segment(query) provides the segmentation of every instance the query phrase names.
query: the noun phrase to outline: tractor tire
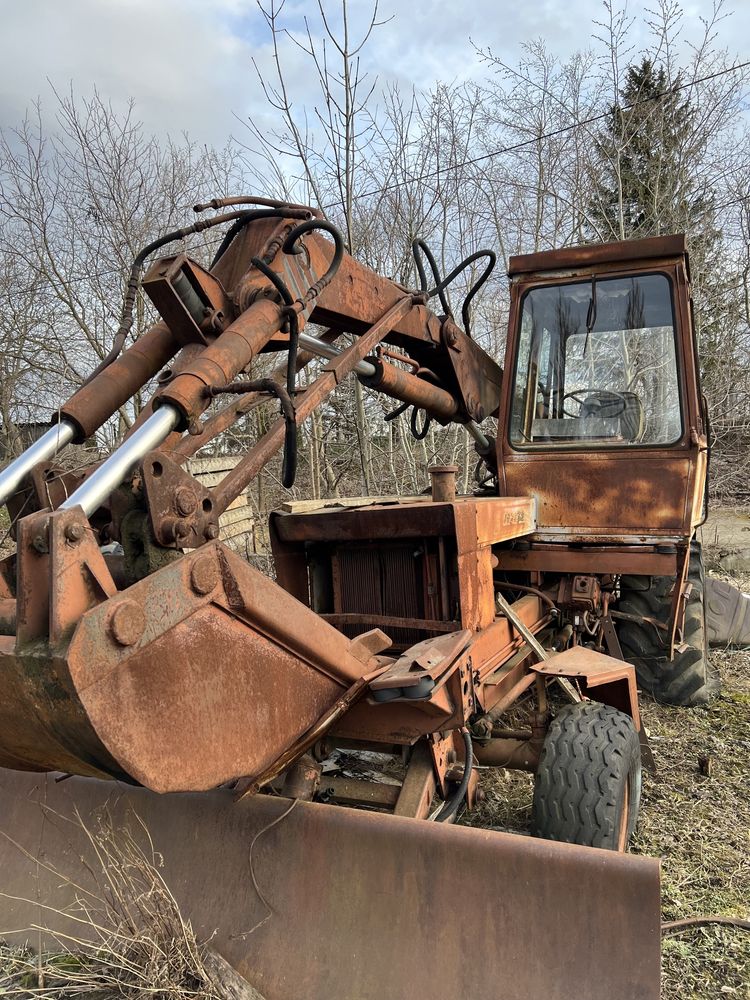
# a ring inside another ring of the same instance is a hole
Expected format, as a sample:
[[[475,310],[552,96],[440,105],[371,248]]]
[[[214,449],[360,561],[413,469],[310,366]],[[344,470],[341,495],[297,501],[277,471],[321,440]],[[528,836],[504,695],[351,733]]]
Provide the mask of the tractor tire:
[[[641,793],[641,757],[639,737],[632,719],[617,709],[595,702],[581,702],[563,707],[550,724],[535,777],[532,811],[532,835],[546,839],[612,850],[624,851],[636,825]]]
[[[625,659],[635,666],[639,686],[661,703],[677,706],[693,707],[707,704],[720,690],[719,672],[709,663],[704,598],[704,571],[700,544],[694,541],[691,545],[688,581],[693,586],[686,606],[682,639],[685,647],[670,660],[665,646],[666,634],[647,622],[618,621],[618,636]],[[650,617],[666,624],[670,618],[674,579],[669,577],[622,576],[618,610],[641,618]]]

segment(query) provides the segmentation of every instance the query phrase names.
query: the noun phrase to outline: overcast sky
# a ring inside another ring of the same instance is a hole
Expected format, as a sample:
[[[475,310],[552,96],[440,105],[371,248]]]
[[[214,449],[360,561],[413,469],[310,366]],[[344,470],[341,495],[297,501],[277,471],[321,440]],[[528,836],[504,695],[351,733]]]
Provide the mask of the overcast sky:
[[[254,56],[261,67],[270,68],[267,32],[254,0],[0,0],[3,27],[0,36],[0,127],[14,126],[37,95],[50,107],[49,82],[63,91],[71,85],[82,95],[97,87],[102,96],[119,105],[133,97],[139,118],[147,128],[161,134],[188,132],[195,140],[221,145],[231,133],[242,134],[237,118],[262,115],[264,103],[251,63]],[[374,33],[365,55],[368,68],[382,80],[395,79],[404,84],[428,87],[437,79],[454,80],[478,75],[482,71],[471,41],[491,47],[510,63],[519,60],[522,41],[544,37],[551,51],[566,56],[590,43],[594,20],[603,16],[602,0],[536,0],[526,3],[492,0],[381,0],[381,17],[394,17]],[[750,0],[734,0],[735,13],[719,27],[720,41],[742,60],[750,57]],[[303,102],[310,83],[304,57],[290,45],[288,53],[290,78],[296,99]],[[316,18],[317,3],[288,0],[284,14],[291,26],[301,28],[305,12]],[[711,0],[683,0],[688,21],[699,30],[698,17],[710,11]],[[355,32],[371,8],[370,0],[349,0]],[[631,13],[640,15],[648,4],[630,3]],[[339,0],[326,0],[327,10],[339,11]]]

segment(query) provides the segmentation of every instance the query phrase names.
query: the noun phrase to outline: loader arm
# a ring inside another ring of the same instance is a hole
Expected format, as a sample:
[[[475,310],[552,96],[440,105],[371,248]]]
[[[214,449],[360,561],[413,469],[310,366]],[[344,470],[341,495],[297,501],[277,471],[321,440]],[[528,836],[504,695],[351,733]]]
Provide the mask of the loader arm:
[[[280,207],[248,219],[210,271],[181,255],[155,261],[141,281],[163,319],[97,373],[59,409],[57,425],[45,436],[49,448],[86,439],[155,375],[156,392],[118,450],[52,495],[42,441],[0,476],[0,498],[20,507],[18,489],[37,490],[18,525],[15,579],[6,593],[5,696],[0,713],[0,760],[6,766],[127,777],[158,790],[206,789],[242,776],[255,785],[268,780],[329,728],[365,691],[367,680],[396,660],[382,655],[392,642],[382,631],[351,639],[217,543],[219,516],[283,446],[286,473],[293,477],[296,429],[351,373],[400,402],[416,406],[441,422],[463,422],[490,462],[492,447],[476,421],[498,410],[501,370],[449,317],[438,318],[428,307],[428,292],[414,292],[380,276],[343,253],[341,237],[329,223]],[[183,467],[186,458],[240,418],[250,404],[279,399],[283,412],[217,487],[206,489]],[[418,731],[431,732],[442,718],[463,719],[469,701],[444,696],[439,712],[432,707]],[[250,380],[245,373],[263,352],[286,355],[268,380]],[[121,541],[128,556],[138,551],[118,576],[99,550],[103,541]],[[296,387],[296,371],[321,356],[326,362],[303,391]],[[216,414],[203,418],[213,401],[227,395],[232,401]],[[257,705],[258,725],[247,729],[247,704]],[[328,325],[322,336],[305,332],[310,321]],[[217,727],[224,733],[220,748],[213,745]],[[19,479],[19,465],[36,460]],[[334,344],[345,332],[352,335],[347,344]]]

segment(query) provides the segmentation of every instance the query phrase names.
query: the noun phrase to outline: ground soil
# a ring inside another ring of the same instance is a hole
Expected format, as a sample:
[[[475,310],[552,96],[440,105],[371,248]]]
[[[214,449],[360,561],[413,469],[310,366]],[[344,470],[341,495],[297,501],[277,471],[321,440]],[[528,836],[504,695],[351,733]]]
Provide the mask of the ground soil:
[[[711,655],[722,676],[722,693],[709,707],[694,709],[668,708],[642,695],[642,711],[657,766],[656,775],[644,774],[643,798],[639,822],[630,850],[662,859],[662,911],[664,921],[709,914],[750,918],[750,650],[711,650]],[[725,997],[750,998],[750,932],[712,925],[663,938],[663,1000],[718,1000]],[[487,796],[480,809],[465,822],[517,832],[529,830],[533,776],[521,773],[494,771],[482,779]],[[715,509],[701,533],[709,570],[750,593],[750,576],[729,576],[718,568],[718,554],[729,549],[750,548],[750,507]]]

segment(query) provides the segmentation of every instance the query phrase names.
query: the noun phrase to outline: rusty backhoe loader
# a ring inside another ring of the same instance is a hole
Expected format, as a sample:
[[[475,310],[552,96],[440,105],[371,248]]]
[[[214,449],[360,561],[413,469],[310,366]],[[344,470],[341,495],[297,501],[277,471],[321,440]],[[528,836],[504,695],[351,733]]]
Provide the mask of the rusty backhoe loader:
[[[699,553],[691,542],[703,505],[707,458],[706,423],[694,348],[687,255],[681,236],[513,257],[505,374],[470,335],[470,291],[457,324],[435,264],[418,244],[419,291],[383,278],[346,255],[336,229],[311,208],[239,198],[196,208],[231,209],[154,243],[136,260],[114,349],[84,386],[62,406],[53,427],[0,475],[0,498],[16,521],[17,552],[0,563],[0,844],[2,932],[51,921],[63,924],[74,890],[58,871],[85,878],[85,846],[71,815],[87,816],[105,801],[118,816],[134,808],[164,857],[166,879],[197,929],[269,1000],[392,1000],[426,996],[656,1000],[659,994],[659,862],[624,853],[638,815],[642,766],[651,760],[639,713],[637,686],[682,704],[704,700],[716,683],[706,672]],[[219,516],[282,448],[284,485],[294,482],[297,428],[350,374],[411,410],[417,435],[427,419],[463,425],[476,444],[481,469],[474,493],[457,497],[454,468],[433,468],[431,496],[326,505],[289,505],[269,521],[276,579],[269,579],[218,540]],[[499,767],[535,772],[531,837],[456,825],[459,811],[476,803],[482,769]],[[217,486],[205,488],[184,468],[189,457],[263,400],[282,413]],[[84,471],[63,472],[54,457],[66,444],[84,441],[154,379],[156,389],[119,449]],[[186,233],[229,222],[230,227],[208,271],[183,254],[159,259],[141,276],[146,257]],[[139,282],[162,319],[123,350]],[[270,378],[247,375],[260,353],[283,356]],[[314,359],[325,359],[302,389],[296,375]],[[360,762],[354,775],[332,765],[343,754]],[[510,729],[502,717],[512,706],[524,714]],[[497,439],[481,424],[496,416]]]

